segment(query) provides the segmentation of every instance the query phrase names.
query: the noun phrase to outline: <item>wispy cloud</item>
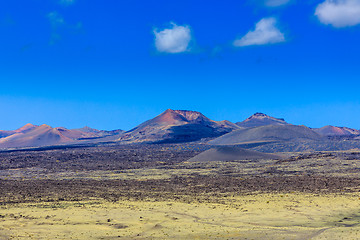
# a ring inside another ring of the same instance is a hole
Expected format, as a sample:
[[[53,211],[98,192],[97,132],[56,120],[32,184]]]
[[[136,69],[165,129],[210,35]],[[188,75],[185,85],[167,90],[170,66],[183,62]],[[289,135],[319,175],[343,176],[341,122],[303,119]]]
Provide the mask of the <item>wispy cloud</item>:
[[[74,4],[76,0],[60,0],[59,2],[61,5],[68,6]]]
[[[283,33],[275,26],[277,22],[275,18],[263,18],[257,23],[254,31],[249,31],[246,35],[241,38],[234,41],[233,45],[237,47],[241,47],[253,45],[261,45],[272,44],[276,43],[285,42],[285,38]]]
[[[169,53],[180,53],[190,51],[189,46],[190,43],[192,39],[190,27],[185,25],[186,26],[179,26],[174,23],[171,23],[171,28],[164,29],[160,31],[159,32],[156,28],[154,31],[155,39],[155,45],[156,49],[160,52]]]
[[[65,22],[62,16],[58,13],[54,11],[55,12],[50,12],[47,16],[50,22],[53,26],[56,26],[63,25]]]
[[[79,22],[75,24],[67,23],[62,16],[62,15],[55,11],[48,13],[47,17],[51,25],[52,29],[50,44],[54,44],[62,38],[62,34],[71,32],[74,33],[80,33],[82,28],[82,24],[83,23]]]
[[[265,0],[264,4],[269,7],[276,7],[284,5],[290,2],[290,0]]]
[[[315,14],[317,16],[321,23],[325,24],[329,24],[337,28],[353,26],[360,24],[360,0],[326,0],[326,1],[318,5],[316,9]]]
[[[54,44],[59,40],[62,38],[58,32],[60,27],[66,24],[64,19],[58,12],[54,11],[55,12],[50,12],[47,16],[47,17],[49,20],[52,27],[52,31],[50,40],[50,44]]]

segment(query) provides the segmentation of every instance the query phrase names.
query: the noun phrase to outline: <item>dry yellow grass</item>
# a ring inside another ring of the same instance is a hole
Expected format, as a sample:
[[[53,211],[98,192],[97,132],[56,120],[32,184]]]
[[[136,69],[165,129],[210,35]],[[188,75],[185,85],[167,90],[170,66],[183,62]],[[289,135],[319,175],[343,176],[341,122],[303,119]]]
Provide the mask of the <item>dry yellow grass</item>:
[[[359,194],[332,194],[320,195],[300,193],[281,194],[277,193],[269,194],[260,193],[221,199],[222,204],[196,202],[192,203],[172,202],[130,201],[108,202],[96,199],[85,202],[29,203],[3,205],[0,209],[0,239],[360,239],[360,201]]]

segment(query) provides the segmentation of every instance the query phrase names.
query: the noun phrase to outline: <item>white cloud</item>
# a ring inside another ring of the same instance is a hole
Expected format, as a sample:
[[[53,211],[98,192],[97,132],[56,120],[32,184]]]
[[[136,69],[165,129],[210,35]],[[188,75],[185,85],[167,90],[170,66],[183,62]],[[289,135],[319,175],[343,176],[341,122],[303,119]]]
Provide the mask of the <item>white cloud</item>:
[[[63,5],[67,6],[71,5],[75,3],[75,0],[60,0],[59,3]]]
[[[265,5],[269,7],[277,7],[283,5],[284,5],[290,2],[290,0],[265,0]]]
[[[61,37],[58,33],[58,29],[64,26],[65,24],[65,22],[63,18],[60,14],[55,11],[54,12],[50,12],[47,16],[52,26],[52,31],[50,41],[51,46],[53,44],[54,44],[61,39]]]
[[[254,45],[259,45],[272,44],[282,42],[286,41],[285,40],[284,34],[280,32],[280,30],[275,26],[276,24],[276,19],[274,18],[263,18],[257,23],[254,31],[250,31],[244,36],[240,39],[235,40],[233,44],[234,46],[239,47]]]
[[[54,26],[61,25],[65,23],[64,19],[63,18],[59,13],[55,12],[50,12],[47,16],[50,21],[50,23]]]
[[[360,23],[360,0],[326,0],[326,1],[318,5],[316,9],[315,14],[318,18],[323,24],[328,24],[332,25],[337,28],[350,26],[354,26]]]
[[[189,51],[189,45],[192,37],[191,36],[191,31],[189,27],[190,26],[179,26],[174,23],[170,23],[172,24],[172,28],[165,29],[161,31],[154,30],[155,38],[155,45],[156,49],[160,52],[173,53],[179,53]]]

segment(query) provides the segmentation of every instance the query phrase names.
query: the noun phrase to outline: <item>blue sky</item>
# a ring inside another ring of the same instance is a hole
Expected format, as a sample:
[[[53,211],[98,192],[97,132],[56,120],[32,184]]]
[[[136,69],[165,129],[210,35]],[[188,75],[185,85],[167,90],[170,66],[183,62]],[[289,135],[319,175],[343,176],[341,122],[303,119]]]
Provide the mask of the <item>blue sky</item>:
[[[359,67],[360,63],[360,0],[304,0],[220,1],[216,0],[150,1],[126,0],[121,1],[75,0],[16,0],[2,2],[0,6],[0,106],[1,112],[0,129],[14,129],[29,122],[36,124],[46,123],[52,126],[62,126],[76,128],[86,125],[101,129],[129,129],[169,108],[196,110],[215,120],[241,121],[256,111],[283,118],[292,123],[316,127],[327,125],[347,126],[360,129],[360,98],[358,92],[360,85]]]

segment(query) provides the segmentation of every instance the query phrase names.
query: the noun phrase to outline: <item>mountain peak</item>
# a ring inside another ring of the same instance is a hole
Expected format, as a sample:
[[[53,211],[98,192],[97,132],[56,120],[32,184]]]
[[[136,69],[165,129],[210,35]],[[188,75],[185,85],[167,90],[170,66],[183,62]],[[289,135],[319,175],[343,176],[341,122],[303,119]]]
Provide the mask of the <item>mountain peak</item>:
[[[45,128],[52,128],[52,127],[46,124],[43,124],[38,127]]]
[[[118,140],[122,140],[136,142],[188,142],[210,137],[216,137],[229,132],[235,129],[240,129],[230,122],[220,122],[214,121],[208,118],[201,113],[196,111],[184,110],[176,110],[168,109],[154,118],[143,123],[127,132]]]
[[[36,128],[37,126],[30,123],[27,124],[16,130],[14,131],[17,132],[23,132]]]
[[[73,130],[76,130],[87,133],[99,133],[103,131],[96,129],[95,129],[88,126],[84,126],[84,127],[76,129]]]
[[[236,123],[238,126],[243,127],[256,127],[268,125],[285,125],[287,124],[283,118],[277,118],[267,115],[263,113],[258,112],[241,122]]]
[[[358,135],[360,134],[360,130],[353,129],[346,127],[340,127],[328,125],[321,128],[312,129],[321,135],[326,136],[345,136],[354,135]]]
[[[282,118],[276,118],[263,113],[258,112],[254,114],[247,119],[251,119],[255,118],[260,119],[265,119],[263,118],[274,119],[284,121],[286,121]]]
[[[206,117],[201,113],[196,111],[184,110],[178,110],[168,109],[165,111],[157,117],[153,119],[153,121],[159,124],[164,124],[177,125],[185,122],[192,123],[206,121],[212,121]]]
[[[258,117],[267,117],[269,116],[263,113],[257,112],[251,116]]]
[[[175,113],[179,114],[184,117],[187,121],[195,121],[199,119],[203,120],[204,119],[209,119],[202,114],[202,113],[196,111],[184,110],[174,110]]]

